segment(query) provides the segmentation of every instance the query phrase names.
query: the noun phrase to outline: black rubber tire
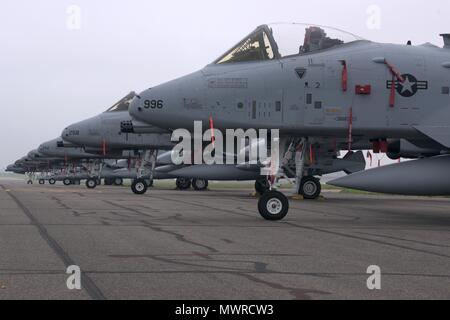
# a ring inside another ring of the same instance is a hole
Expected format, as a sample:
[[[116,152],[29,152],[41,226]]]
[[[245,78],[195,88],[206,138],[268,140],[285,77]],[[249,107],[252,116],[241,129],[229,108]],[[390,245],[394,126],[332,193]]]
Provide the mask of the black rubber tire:
[[[56,181],[56,180],[52,178],[48,180],[49,184],[51,185],[55,185]]]
[[[298,194],[303,196],[305,200],[315,200],[319,198],[321,193],[321,185],[320,180],[314,177],[310,176],[308,177],[304,177],[302,180]]]
[[[148,187],[147,183],[145,179],[139,178],[141,179],[135,179],[132,184],[131,186],[131,190],[132,190],[134,194],[141,195],[145,194],[147,191]]]
[[[28,185],[32,185],[33,183],[33,181],[32,180],[28,180],[27,183]]]
[[[278,221],[284,219],[288,213],[289,209],[289,201],[287,197],[283,193],[276,191],[267,191],[259,200],[258,205],[258,209],[261,216],[265,219],[269,221]]]
[[[193,179],[192,182],[192,187],[197,191],[203,191],[207,190],[209,184],[208,180],[204,179]]]
[[[190,179],[184,178],[177,178],[176,183],[177,188],[180,190],[187,190],[191,187],[192,181]]]
[[[63,180],[63,184],[66,186],[68,186],[72,184],[73,184],[72,180],[67,178]]]
[[[95,189],[97,186],[97,181],[98,183],[97,179],[93,178],[89,178],[91,179],[87,179],[85,184],[88,189]]]
[[[122,186],[123,184],[123,179],[121,178],[115,178],[114,181],[114,185],[117,186]]]
[[[255,190],[258,194],[262,195],[269,191],[270,191],[270,187],[269,182],[267,178],[262,178],[255,181]]]
[[[40,185],[44,185],[45,184],[45,180],[43,179],[39,179],[39,183]]]

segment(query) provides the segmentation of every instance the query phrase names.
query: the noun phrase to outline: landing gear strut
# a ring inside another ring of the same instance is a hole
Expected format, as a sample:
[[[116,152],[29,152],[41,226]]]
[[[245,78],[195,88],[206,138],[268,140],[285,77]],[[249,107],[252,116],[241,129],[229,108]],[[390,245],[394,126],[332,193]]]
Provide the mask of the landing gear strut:
[[[136,194],[141,195],[147,193],[148,187],[153,185],[153,178],[154,172],[156,165],[158,153],[158,150],[146,150],[140,159],[140,164],[137,170],[137,178],[133,182],[131,187],[132,191]]]
[[[280,165],[280,169],[275,178],[275,185],[278,180],[283,177],[285,170],[289,171],[290,175],[296,177],[296,183],[295,192],[301,195],[306,199],[318,199],[321,193],[321,187],[320,180],[311,175],[308,168],[305,168],[305,163],[310,147],[310,142],[305,138],[292,140],[284,155],[283,159]],[[289,202],[287,197],[280,192],[271,190],[273,185],[267,180],[260,179],[256,181],[255,188],[259,194],[264,193],[259,201],[258,206],[259,212],[264,219],[269,220],[281,220],[287,215],[289,208]],[[295,172],[289,169],[293,161],[295,164]],[[266,181],[267,185],[264,184]]]
[[[256,192],[260,195],[262,195],[269,191],[270,189],[270,185],[268,180],[265,176],[265,178],[261,178],[255,181],[255,188]]]

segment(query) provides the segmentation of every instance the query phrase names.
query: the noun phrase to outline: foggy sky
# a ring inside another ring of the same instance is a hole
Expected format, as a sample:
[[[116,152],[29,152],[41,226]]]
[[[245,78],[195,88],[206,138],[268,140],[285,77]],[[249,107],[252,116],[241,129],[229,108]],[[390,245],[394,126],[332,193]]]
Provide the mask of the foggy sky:
[[[183,0],[144,1],[140,0],[117,1],[105,0],[33,0],[1,0],[0,19],[0,170],[35,148],[41,143],[59,136],[65,126],[104,111],[132,90],[139,91],[197,70],[214,60],[259,25],[272,22],[305,22],[338,27],[373,41],[397,43],[405,43],[411,39],[415,45],[430,42],[443,46],[439,33],[450,32],[450,7],[447,0],[372,1],[360,0],[356,1],[246,0]],[[67,26],[69,16],[66,10],[71,5],[77,5],[81,10],[81,30],[71,30]],[[367,10],[373,4],[381,9],[380,29],[369,28]]]

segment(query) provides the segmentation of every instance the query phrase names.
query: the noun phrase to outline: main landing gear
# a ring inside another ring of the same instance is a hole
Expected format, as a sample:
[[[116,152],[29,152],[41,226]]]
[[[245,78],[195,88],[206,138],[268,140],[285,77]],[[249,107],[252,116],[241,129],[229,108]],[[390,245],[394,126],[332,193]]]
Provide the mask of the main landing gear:
[[[307,176],[309,177],[303,177],[303,178],[298,191],[298,194],[303,196],[305,200],[315,200],[319,198],[321,193],[321,186],[320,179],[316,178],[312,176]]]
[[[191,187],[192,181],[190,179],[184,178],[178,178],[177,177],[176,182],[177,189],[182,190],[187,190]]]
[[[139,178],[134,180],[131,186],[131,188],[134,194],[141,195],[142,195],[146,193],[148,188],[148,184],[146,180],[142,178]]]
[[[190,189],[192,185],[193,189],[197,191],[206,191],[209,185],[209,181],[205,179],[199,178],[192,179],[186,178],[181,178],[181,177],[176,179],[176,186],[178,190],[182,190],[182,191]]]
[[[87,179],[85,184],[88,189],[95,189],[97,186],[97,179],[95,178],[91,178]]]
[[[192,182],[192,187],[197,191],[205,191],[208,187],[208,180],[204,179],[193,179]]]

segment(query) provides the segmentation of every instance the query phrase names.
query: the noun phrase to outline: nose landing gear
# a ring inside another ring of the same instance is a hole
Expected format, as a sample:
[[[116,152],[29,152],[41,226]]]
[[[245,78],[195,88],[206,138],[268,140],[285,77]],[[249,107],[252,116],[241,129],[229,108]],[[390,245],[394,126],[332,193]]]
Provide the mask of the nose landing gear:
[[[287,214],[289,210],[289,203],[288,199],[285,195],[280,192],[276,191],[267,191],[260,199],[258,205],[258,209],[261,216],[265,219],[271,221],[278,221],[283,219]]]

